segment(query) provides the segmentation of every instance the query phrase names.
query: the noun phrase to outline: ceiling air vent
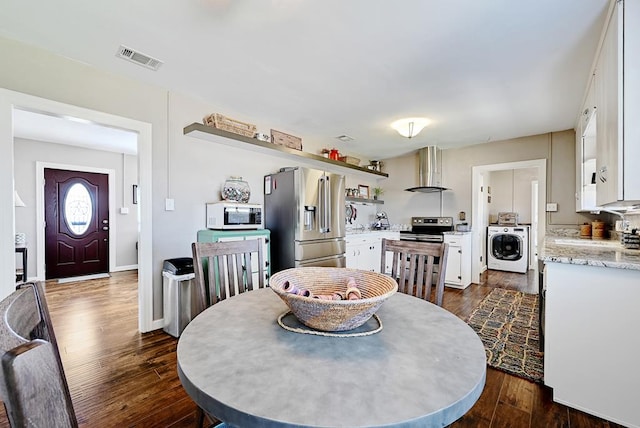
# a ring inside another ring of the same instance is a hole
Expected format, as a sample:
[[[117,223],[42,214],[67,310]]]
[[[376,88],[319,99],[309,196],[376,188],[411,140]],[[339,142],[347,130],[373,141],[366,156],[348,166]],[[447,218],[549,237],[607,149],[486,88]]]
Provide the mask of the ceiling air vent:
[[[343,142],[347,142],[354,141],[354,138],[347,135],[342,135],[335,137],[335,138]]]
[[[116,55],[121,58],[145,67],[153,70],[157,71],[159,67],[164,63],[159,60],[142,53],[134,50],[125,46],[121,45]]]

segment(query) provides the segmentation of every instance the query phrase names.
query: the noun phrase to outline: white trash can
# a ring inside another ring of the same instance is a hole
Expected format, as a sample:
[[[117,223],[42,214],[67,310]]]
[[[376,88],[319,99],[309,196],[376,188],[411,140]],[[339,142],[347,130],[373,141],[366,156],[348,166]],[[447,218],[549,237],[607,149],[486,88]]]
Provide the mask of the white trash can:
[[[195,289],[195,275],[193,272],[193,263],[191,258],[181,258],[165,260],[162,273],[163,277],[163,300],[164,322],[163,330],[174,337],[179,337],[182,332],[189,322],[197,315]]]

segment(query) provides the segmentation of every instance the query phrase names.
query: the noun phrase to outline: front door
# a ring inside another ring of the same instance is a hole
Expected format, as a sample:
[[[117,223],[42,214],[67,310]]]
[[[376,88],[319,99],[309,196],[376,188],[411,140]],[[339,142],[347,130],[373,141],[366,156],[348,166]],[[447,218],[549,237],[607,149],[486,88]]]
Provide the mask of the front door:
[[[109,237],[108,174],[103,174],[44,168],[45,184],[44,188],[45,208],[45,251],[46,279],[69,277],[102,273],[108,273]]]

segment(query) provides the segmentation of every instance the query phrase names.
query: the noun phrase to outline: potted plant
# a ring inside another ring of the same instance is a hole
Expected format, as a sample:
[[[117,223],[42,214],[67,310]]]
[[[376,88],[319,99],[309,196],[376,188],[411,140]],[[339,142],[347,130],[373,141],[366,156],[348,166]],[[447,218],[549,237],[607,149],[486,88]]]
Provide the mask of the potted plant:
[[[377,198],[384,193],[383,189],[380,187],[375,187],[372,189],[373,195],[373,199],[375,200],[379,199]]]

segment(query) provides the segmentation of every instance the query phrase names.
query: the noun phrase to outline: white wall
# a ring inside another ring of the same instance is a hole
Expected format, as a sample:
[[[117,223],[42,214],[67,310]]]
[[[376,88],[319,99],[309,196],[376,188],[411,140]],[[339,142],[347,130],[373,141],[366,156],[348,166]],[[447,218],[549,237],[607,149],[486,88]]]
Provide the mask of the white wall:
[[[417,183],[417,160],[415,154],[385,160],[385,171],[391,176],[381,184],[385,189],[385,209],[389,214],[392,223],[409,223],[411,216],[434,216],[442,214],[453,217],[456,221],[459,212],[464,210],[470,223],[472,194],[471,183],[472,167],[476,166],[541,159],[547,159],[547,202],[558,202],[558,212],[547,213],[545,221],[548,226],[576,226],[592,219],[592,215],[575,212],[575,179],[571,174],[575,174],[575,134],[573,130],[562,131],[470,146],[457,149],[442,150],[442,184],[450,190],[441,193],[425,194],[407,192],[402,190]],[[484,184],[495,189],[495,183],[490,179]],[[442,198],[442,211],[440,207],[440,198]]]
[[[136,157],[117,153],[86,149],[72,146],[21,139],[16,138],[14,148],[15,186],[27,206],[16,208],[16,231],[26,233],[29,245],[28,260],[29,269],[28,277],[36,277],[36,254],[35,250],[36,234],[36,186],[36,161],[86,167],[106,168],[115,170],[115,185],[117,209],[118,213],[115,218],[111,219],[111,225],[116,229],[116,258],[115,263],[116,269],[137,265],[136,243],[137,239],[137,218],[136,207],[132,202],[132,185],[137,183],[137,166]],[[121,207],[129,208],[129,215],[118,214]]]
[[[494,171],[489,173],[491,185],[491,201],[488,205],[489,211],[489,223],[497,223],[499,212],[516,212],[519,216],[519,223],[524,224],[531,224],[531,182],[538,179],[536,168],[521,168],[517,169]]]

